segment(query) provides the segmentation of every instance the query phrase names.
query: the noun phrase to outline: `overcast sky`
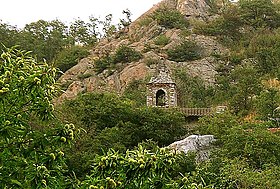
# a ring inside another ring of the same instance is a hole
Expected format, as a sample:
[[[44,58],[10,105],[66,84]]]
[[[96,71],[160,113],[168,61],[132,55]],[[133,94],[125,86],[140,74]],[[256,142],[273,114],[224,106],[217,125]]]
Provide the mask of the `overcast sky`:
[[[132,14],[132,19],[135,19],[145,12],[155,4],[162,0],[1,0],[0,21],[22,28],[25,24],[33,22],[42,19],[48,21],[58,19],[65,23],[69,23],[76,18],[80,18],[84,20],[87,20],[89,16],[99,17],[102,19],[107,15],[111,13],[113,14],[113,19],[118,20],[122,15],[122,10],[129,9],[133,15]]]

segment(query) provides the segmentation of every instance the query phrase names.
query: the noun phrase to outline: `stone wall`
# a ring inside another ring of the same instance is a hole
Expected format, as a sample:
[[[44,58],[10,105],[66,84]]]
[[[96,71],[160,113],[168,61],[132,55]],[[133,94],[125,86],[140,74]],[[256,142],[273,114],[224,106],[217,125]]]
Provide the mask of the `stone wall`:
[[[162,107],[176,107],[177,105],[177,99],[176,84],[174,83],[148,83],[147,86],[147,106],[157,106],[157,93],[159,90],[163,90],[165,93],[165,105]]]

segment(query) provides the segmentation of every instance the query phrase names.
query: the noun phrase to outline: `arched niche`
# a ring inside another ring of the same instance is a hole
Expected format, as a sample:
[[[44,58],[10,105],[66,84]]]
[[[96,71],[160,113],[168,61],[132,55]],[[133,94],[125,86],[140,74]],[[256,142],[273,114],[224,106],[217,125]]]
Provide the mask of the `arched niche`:
[[[156,94],[156,106],[165,106],[166,104],[166,92],[163,90],[161,89],[157,91]]]

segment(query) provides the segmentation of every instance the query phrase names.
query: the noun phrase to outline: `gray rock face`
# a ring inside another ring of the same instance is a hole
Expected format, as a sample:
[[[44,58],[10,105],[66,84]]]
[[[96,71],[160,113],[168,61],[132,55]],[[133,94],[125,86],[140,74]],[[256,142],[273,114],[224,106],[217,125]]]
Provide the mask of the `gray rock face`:
[[[210,150],[213,142],[217,141],[215,140],[213,135],[201,135],[203,136],[197,135],[191,135],[186,138],[182,140],[178,141],[175,142],[169,145],[168,147],[176,151],[187,153],[190,152],[197,152],[197,161],[202,161],[208,159]]]
[[[177,7],[177,9],[188,17],[203,18],[207,17],[209,13],[208,12],[210,8],[206,1],[200,0],[178,0]]]

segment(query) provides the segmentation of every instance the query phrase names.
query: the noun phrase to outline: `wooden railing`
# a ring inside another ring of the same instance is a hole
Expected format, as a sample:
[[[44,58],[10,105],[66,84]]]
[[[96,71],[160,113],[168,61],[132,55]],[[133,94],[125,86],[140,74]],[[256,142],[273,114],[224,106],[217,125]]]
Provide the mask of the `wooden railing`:
[[[178,110],[183,113],[187,116],[203,116],[211,114],[213,111],[213,109],[211,108],[179,108]]]

